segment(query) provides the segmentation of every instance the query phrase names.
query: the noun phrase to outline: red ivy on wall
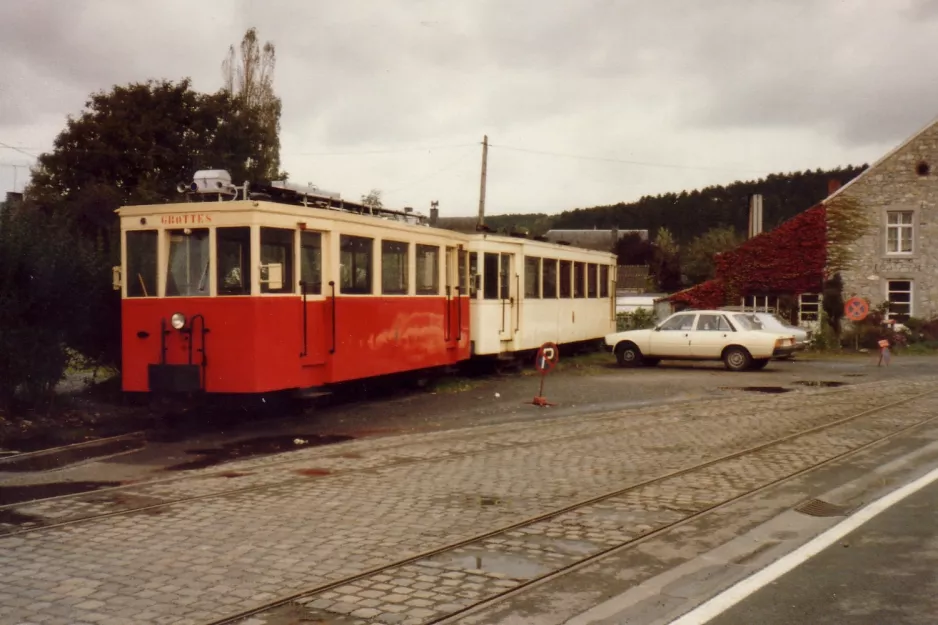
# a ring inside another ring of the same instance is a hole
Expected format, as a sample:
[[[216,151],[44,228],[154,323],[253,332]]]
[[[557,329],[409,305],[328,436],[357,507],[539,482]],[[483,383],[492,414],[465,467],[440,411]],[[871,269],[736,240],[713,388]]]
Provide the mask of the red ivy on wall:
[[[817,206],[787,221],[774,230],[762,234],[747,241],[735,249],[715,257],[716,278],[671,296],[670,301],[684,303],[694,308],[714,308],[724,305],[727,300],[751,294],[781,293],[796,295],[807,292],[816,293],[821,291],[827,258],[826,210],[824,206]]]

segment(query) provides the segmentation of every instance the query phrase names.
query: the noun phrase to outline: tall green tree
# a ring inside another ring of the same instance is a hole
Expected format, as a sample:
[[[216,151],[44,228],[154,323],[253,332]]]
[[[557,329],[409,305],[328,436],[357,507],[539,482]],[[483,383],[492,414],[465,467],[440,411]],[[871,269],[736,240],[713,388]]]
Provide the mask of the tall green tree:
[[[256,147],[256,160],[250,167],[258,180],[267,181],[286,178],[286,173],[280,171],[280,145],[279,136],[282,105],[280,98],[276,96],[273,87],[274,74],[276,63],[275,45],[268,41],[261,47],[255,28],[250,28],[245,34],[238,50],[232,44],[222,65],[223,91],[231,95],[243,105],[244,109],[254,116],[261,130],[260,142]]]
[[[654,253],[651,263],[651,273],[655,280],[658,290],[666,292],[676,291],[682,286],[680,252],[680,248],[669,229],[660,227],[654,240]]]
[[[113,211],[121,206],[178,201],[177,183],[190,181],[194,172],[201,169],[227,169],[236,183],[256,179],[257,168],[263,160],[257,149],[264,144],[265,133],[256,116],[248,111],[244,102],[223,91],[209,95],[192,90],[189,79],[177,82],[153,81],[114,87],[111,91],[93,93],[81,115],[69,119],[64,130],[56,137],[52,152],[41,155],[25,194],[31,208],[64,223],[92,250],[91,267],[97,278],[83,299],[95,310],[99,323],[82,336],[82,345],[72,345],[88,356],[119,362],[119,302],[110,287],[109,267],[120,262],[119,223]]]
[[[689,281],[696,284],[713,278],[715,274],[715,255],[733,249],[739,245],[743,240],[732,227],[717,227],[709,230],[691,241],[682,259],[682,269]]]

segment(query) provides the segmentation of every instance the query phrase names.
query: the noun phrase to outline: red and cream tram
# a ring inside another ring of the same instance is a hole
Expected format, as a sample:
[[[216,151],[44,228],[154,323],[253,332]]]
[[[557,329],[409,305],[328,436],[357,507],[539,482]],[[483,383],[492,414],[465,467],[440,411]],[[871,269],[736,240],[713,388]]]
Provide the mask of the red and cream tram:
[[[507,237],[468,235],[427,226],[426,219],[409,211],[375,210],[339,199],[338,195],[277,183],[251,189],[233,186],[226,171],[198,171],[183,203],[121,207],[122,263],[115,286],[122,291],[122,378],[125,392],[266,393],[285,390],[319,388],[346,381],[458,364],[476,355],[527,350],[546,340],[562,343],[601,338],[614,327],[614,255]]]

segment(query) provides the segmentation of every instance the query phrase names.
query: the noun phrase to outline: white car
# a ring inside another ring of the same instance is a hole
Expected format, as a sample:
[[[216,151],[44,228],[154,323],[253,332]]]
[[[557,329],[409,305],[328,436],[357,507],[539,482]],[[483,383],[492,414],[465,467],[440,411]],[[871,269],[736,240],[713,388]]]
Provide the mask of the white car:
[[[792,324],[775,314],[763,312],[752,313],[757,316],[759,320],[763,325],[763,329],[774,333],[783,334],[791,334],[795,339],[795,351],[801,351],[807,348],[812,334],[807,330]],[[782,357],[790,357],[790,353],[789,355]]]
[[[735,371],[764,368],[772,357],[780,357],[794,352],[795,340],[791,333],[776,333],[765,330],[753,313],[706,310],[675,313],[654,328],[619,332],[605,336],[604,340],[607,350],[614,352],[620,366],[656,365],[660,360],[722,360],[728,370]]]

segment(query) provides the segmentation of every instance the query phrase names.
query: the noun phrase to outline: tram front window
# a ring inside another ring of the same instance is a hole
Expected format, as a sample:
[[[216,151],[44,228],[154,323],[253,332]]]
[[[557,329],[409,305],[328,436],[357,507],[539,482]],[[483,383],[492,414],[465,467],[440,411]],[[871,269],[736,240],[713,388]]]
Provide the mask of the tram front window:
[[[158,234],[156,230],[146,230],[142,231],[130,231],[126,232],[127,282],[127,297],[153,297],[157,295],[156,289],[157,279],[157,250]]]
[[[208,296],[210,291],[209,255],[209,229],[169,230],[169,250],[166,292],[166,296]]]

